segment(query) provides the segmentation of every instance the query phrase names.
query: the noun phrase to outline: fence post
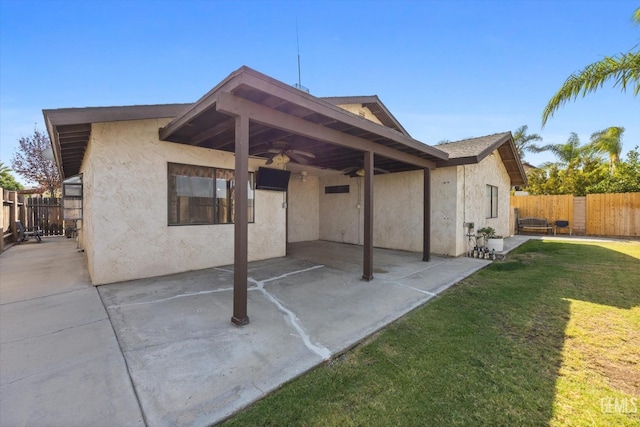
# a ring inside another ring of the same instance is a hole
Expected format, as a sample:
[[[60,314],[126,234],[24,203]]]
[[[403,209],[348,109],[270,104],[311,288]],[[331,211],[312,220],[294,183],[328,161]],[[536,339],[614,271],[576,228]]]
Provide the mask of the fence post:
[[[5,232],[4,228],[5,220],[4,213],[5,211],[4,206],[4,202],[6,199],[5,192],[7,191],[1,188],[0,187],[0,192],[2,195],[2,208],[0,211],[0,253],[4,251],[4,232]]]
[[[18,232],[15,223],[19,219],[18,212],[18,195],[16,191],[9,191],[9,201],[11,202],[10,215],[10,223],[13,236],[14,242],[18,242]]]

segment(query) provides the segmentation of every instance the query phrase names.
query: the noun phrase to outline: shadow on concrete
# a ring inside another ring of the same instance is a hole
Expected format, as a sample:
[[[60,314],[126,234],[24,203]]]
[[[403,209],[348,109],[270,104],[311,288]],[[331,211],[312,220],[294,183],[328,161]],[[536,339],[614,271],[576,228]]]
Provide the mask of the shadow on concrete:
[[[229,421],[224,425],[300,425],[312,420],[332,419],[333,424],[422,425],[548,425],[553,422],[557,405],[571,408],[563,415],[574,413],[581,419],[603,420],[600,400],[594,397],[588,408],[573,406],[572,396],[563,395],[559,402],[557,388],[565,356],[563,352],[573,337],[567,335],[567,327],[576,311],[576,304],[585,303],[627,310],[640,306],[638,259],[598,246],[534,240],[517,249],[503,262],[494,263],[451,289],[437,301],[413,312],[410,316],[382,331],[379,339],[372,340],[345,357],[344,367],[341,360],[291,384]],[[636,364],[623,359],[615,366],[611,360],[600,358],[605,352],[597,349],[576,349],[586,366],[595,366],[616,393],[638,396],[640,385]],[[606,333],[607,323],[598,318],[577,320],[573,322],[594,323]],[[619,345],[625,345],[625,339],[633,338],[633,331],[624,331],[630,336],[620,338]],[[612,417],[610,426],[619,420]]]

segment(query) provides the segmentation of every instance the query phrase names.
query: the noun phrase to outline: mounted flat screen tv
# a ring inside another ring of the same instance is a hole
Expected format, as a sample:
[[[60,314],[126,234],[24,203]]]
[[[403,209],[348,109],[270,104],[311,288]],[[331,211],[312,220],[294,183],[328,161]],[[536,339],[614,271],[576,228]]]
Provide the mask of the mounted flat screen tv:
[[[283,192],[287,190],[289,180],[291,172],[290,171],[260,167],[257,174],[256,189],[260,190],[283,191]]]

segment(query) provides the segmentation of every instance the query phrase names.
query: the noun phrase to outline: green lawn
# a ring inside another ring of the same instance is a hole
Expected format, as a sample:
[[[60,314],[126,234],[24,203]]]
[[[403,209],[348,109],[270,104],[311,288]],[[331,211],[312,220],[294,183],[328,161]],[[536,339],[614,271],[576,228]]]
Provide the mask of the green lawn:
[[[498,261],[454,286],[437,298],[387,328],[350,352],[289,383],[276,392],[229,420],[223,425],[333,425],[337,426],[400,425],[501,425],[505,426],[544,425],[582,426],[640,425],[640,242],[600,243],[572,241],[530,241],[510,254],[505,261]]]

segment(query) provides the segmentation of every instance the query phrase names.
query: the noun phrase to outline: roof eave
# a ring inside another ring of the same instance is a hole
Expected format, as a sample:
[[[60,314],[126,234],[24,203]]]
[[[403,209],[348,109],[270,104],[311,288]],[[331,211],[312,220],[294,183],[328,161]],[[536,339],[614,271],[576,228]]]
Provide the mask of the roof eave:
[[[437,167],[442,167],[466,165],[479,163],[495,151],[505,147],[512,155],[512,159],[516,169],[509,174],[511,186],[523,186],[527,185],[527,177],[515,145],[511,132],[508,132],[488,146],[476,155],[472,156],[458,157],[436,162]],[[504,163],[510,161],[501,154]]]
[[[448,154],[414,139],[396,130],[360,117],[335,105],[328,101],[309,94],[245,66],[242,66],[231,74],[190,107],[164,127],[159,130],[160,139],[171,141],[174,134],[181,128],[215,105],[218,93],[225,92],[231,92],[236,88],[242,85],[254,87],[259,90],[267,91],[266,86],[281,91],[278,95],[286,101],[309,108],[313,110],[329,116],[340,117],[347,123],[392,139],[397,142],[413,149],[442,160],[448,159]]]

